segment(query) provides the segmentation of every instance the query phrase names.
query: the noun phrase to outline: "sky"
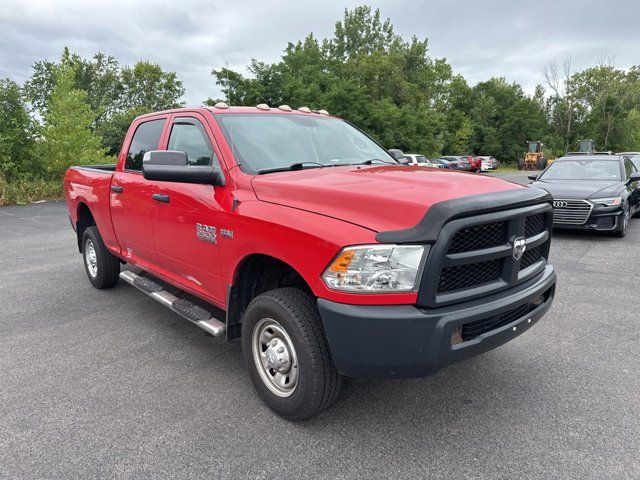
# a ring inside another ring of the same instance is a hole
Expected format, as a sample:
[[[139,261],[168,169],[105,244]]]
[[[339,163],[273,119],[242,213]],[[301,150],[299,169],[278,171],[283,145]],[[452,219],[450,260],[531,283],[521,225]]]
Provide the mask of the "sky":
[[[112,55],[123,65],[148,60],[176,72],[186,88],[185,102],[189,105],[200,105],[206,98],[219,96],[219,90],[210,74],[211,70],[228,64],[229,68],[243,71],[252,58],[267,62],[278,61],[287,42],[302,39],[312,31],[317,38],[332,37],[336,20],[341,19],[344,10],[364,3],[341,0],[303,1],[229,0],[175,0],[168,2],[157,0],[116,0],[96,2],[88,0],[1,0],[0,5],[0,78],[9,77],[21,83],[30,77],[33,62],[44,59],[56,60],[65,46],[87,58],[99,51]],[[414,35],[421,39],[428,38],[431,56],[445,59],[472,84],[497,76],[520,83],[527,92],[532,92],[536,84],[544,82],[543,67],[554,61],[560,64],[568,54],[575,68],[588,67],[607,57],[620,69],[640,64],[640,0],[586,0],[525,2],[516,0],[481,1],[475,0],[396,1],[366,2],[381,11],[382,18],[390,18],[396,32],[408,39]]]

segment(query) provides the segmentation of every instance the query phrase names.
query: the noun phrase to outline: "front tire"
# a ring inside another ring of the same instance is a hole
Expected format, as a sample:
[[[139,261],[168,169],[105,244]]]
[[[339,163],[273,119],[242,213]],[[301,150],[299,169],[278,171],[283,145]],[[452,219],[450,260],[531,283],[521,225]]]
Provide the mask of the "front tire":
[[[628,208],[627,208],[623,211],[622,218],[622,219],[619,226],[618,227],[614,232],[614,236],[619,237],[617,238],[622,238],[626,236],[628,224],[630,216],[630,213]]]
[[[92,226],[85,229],[82,239],[82,252],[85,269],[90,282],[95,288],[102,289],[112,287],[118,283],[120,270],[120,261],[107,250],[96,226]]]
[[[244,356],[254,387],[267,406],[284,418],[294,421],[301,421],[315,416],[333,404],[337,398],[341,383],[341,377],[333,364],[315,300],[310,294],[296,288],[281,288],[259,295],[250,303],[243,317],[242,332],[242,347]]]

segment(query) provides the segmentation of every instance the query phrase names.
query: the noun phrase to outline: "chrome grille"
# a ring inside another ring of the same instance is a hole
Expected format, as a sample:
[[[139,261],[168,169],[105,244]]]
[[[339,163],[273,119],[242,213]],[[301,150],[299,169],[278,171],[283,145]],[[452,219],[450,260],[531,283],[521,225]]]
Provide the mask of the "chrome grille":
[[[554,214],[553,219],[553,224],[564,225],[581,225],[585,223],[590,216],[593,205],[589,202],[585,200],[554,199],[553,204],[553,210]]]

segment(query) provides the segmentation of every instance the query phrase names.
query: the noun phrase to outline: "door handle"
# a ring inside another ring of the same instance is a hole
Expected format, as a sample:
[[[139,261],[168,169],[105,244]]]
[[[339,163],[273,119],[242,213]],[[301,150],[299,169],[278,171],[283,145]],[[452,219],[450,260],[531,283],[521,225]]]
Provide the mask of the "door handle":
[[[124,189],[122,186],[113,185],[110,187],[112,191],[118,193],[122,193]]]
[[[153,194],[152,197],[155,200],[160,202],[169,203],[170,199],[170,196],[165,194]]]

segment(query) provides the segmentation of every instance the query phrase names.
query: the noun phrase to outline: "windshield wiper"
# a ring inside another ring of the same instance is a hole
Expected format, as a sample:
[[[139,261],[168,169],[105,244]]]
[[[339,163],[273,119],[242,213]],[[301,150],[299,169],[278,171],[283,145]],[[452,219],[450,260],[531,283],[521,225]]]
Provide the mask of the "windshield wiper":
[[[310,161],[306,161],[302,162],[297,162],[287,166],[270,168],[258,170],[257,174],[262,174],[275,172],[300,170],[304,169],[305,165],[311,165],[310,169],[311,168],[323,168],[329,166],[318,162]]]
[[[374,162],[378,162],[382,163],[395,165],[398,162],[393,162],[380,159],[376,158],[372,158],[374,159],[369,159],[364,161],[359,164],[362,165],[370,165],[374,163]]]

